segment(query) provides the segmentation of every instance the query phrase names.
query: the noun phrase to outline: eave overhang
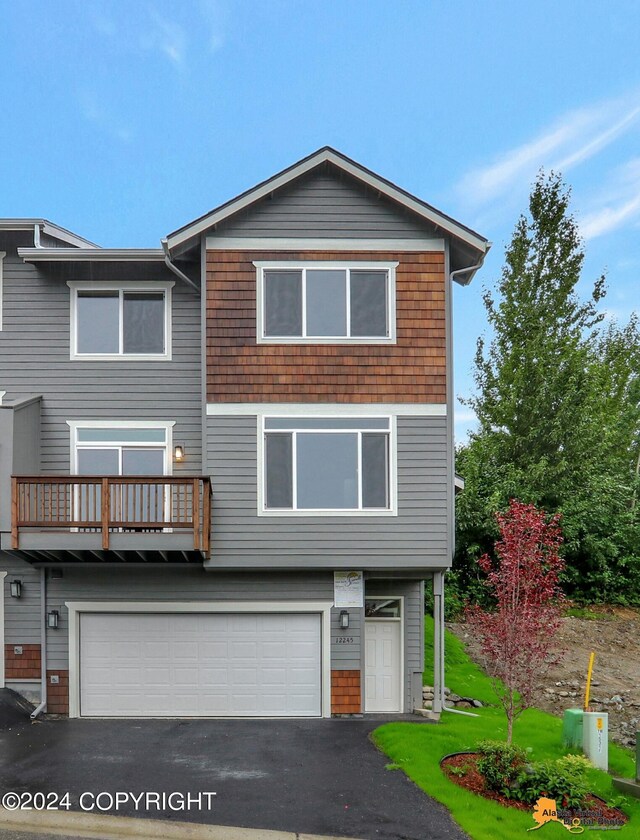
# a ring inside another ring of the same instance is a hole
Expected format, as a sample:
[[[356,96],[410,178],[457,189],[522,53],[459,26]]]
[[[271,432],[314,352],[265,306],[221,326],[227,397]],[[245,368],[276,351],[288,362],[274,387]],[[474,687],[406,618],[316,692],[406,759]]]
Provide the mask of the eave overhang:
[[[164,253],[162,249],[133,249],[81,248],[38,248],[24,247],[18,249],[19,256],[26,262],[160,262],[164,262]]]
[[[68,230],[45,219],[39,218],[8,218],[4,219],[0,219],[0,230],[14,231],[33,230],[37,225],[41,230],[41,232],[56,239],[67,243],[75,248],[98,249],[98,245]]]
[[[197,219],[166,236],[166,246],[169,251],[180,249],[232,215],[247,208],[299,177],[325,163],[331,164],[405,208],[449,235],[474,255],[473,264],[481,263],[491,244],[486,238],[389,181],[381,177],[330,147],[325,147]],[[465,281],[470,281],[472,274]]]

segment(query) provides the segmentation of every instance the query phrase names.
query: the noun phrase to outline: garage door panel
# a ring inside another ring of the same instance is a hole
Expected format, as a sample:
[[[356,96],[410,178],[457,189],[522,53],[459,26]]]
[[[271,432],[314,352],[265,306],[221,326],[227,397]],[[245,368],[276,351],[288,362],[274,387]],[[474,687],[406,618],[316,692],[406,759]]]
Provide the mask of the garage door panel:
[[[80,619],[80,713],[84,716],[317,716],[321,714],[320,683],[321,663],[320,616],[316,614],[116,614],[84,613]]]
[[[246,659],[254,661],[257,657],[258,653],[258,644],[257,640],[234,640],[230,646],[230,657],[235,660],[240,659]]]

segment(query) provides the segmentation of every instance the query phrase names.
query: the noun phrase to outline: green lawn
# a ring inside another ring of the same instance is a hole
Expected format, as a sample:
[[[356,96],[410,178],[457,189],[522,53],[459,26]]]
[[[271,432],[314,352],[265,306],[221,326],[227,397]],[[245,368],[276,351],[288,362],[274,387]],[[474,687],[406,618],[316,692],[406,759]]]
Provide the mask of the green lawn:
[[[530,814],[505,807],[467,792],[447,779],[438,765],[441,758],[449,753],[473,749],[480,739],[505,739],[506,725],[504,714],[498,707],[493,706],[475,710],[480,714],[477,718],[444,712],[440,724],[393,723],[382,726],[372,734],[377,746],[424,791],[445,805],[459,824],[473,840],[514,840],[536,824]],[[532,709],[525,712],[514,727],[514,741],[528,750],[533,761],[559,757],[567,752],[561,745],[562,720],[537,709]],[[466,655],[463,645],[452,633],[446,632],[446,684],[456,693],[476,698],[488,703],[497,703],[491,681]],[[610,803],[620,806],[631,819],[618,835],[605,830],[588,830],[587,840],[617,836],[640,839],[640,800],[623,797],[613,788],[610,775],[595,769],[590,774],[592,791]],[[609,765],[612,773],[628,777],[634,775],[634,762],[630,751],[609,744]],[[428,616],[425,620],[425,684],[432,684],[432,656],[433,622]],[[567,836],[567,830],[559,824],[551,823],[541,827],[542,837]]]

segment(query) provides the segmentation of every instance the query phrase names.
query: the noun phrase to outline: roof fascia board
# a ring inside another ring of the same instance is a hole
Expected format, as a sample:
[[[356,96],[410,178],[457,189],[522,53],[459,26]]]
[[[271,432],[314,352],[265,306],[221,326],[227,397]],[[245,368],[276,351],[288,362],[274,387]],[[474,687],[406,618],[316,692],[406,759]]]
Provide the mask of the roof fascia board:
[[[203,233],[209,228],[231,215],[251,205],[322,163],[323,159],[320,155],[314,156],[287,170],[281,174],[242,194],[235,201],[233,199],[199,220],[166,238],[169,250],[185,241]]]
[[[484,254],[487,246],[487,240],[397,187],[354,162],[330,149],[323,149],[318,152],[229,202],[196,221],[169,235],[167,241],[170,250],[187,240],[203,233],[208,229],[233,214],[242,210],[323,163],[329,162],[435,225]]]
[[[164,261],[164,252],[160,249],[125,249],[77,248],[18,248],[18,254],[26,262],[146,262]]]
[[[8,219],[0,219],[0,230],[16,231],[33,230],[35,226],[40,226],[45,234],[65,242],[76,247],[95,249],[99,249],[98,245],[63,228],[44,219],[38,218],[14,218]]]
[[[66,242],[79,248],[89,248],[93,250],[98,250],[99,246],[92,242],[76,234],[46,220],[42,220],[43,233]]]
[[[330,150],[327,154],[327,160],[373,188],[427,220],[482,252],[486,249],[486,240],[442,214],[434,208],[429,207],[419,200],[380,177]]]

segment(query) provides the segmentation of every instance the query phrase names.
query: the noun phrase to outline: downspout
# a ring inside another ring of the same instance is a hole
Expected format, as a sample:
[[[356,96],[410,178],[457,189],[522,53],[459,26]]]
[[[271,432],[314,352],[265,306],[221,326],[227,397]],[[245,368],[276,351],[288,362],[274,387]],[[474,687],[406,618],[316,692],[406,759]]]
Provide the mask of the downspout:
[[[445,657],[445,628],[444,605],[444,590],[445,576],[444,572],[434,573],[434,630],[435,634],[434,645],[434,667],[439,669],[438,679],[434,679],[434,690],[439,696],[434,695],[433,710],[443,711],[469,716],[476,717],[480,715],[446,706],[444,661]],[[458,275],[469,275],[463,285],[468,285],[477,271],[482,267],[491,244],[487,242],[487,247],[480,260],[477,264],[449,272],[449,280],[453,281]],[[449,489],[454,495],[454,511],[455,509],[455,485]],[[442,576],[436,584],[436,573]],[[451,317],[449,327],[452,333],[453,326]],[[455,524],[452,522],[453,534],[455,539]],[[453,376],[453,370],[449,371],[449,377]],[[455,482],[455,467],[452,476]],[[451,294],[450,288],[446,291]],[[452,417],[449,422],[454,422]],[[453,544],[450,550],[454,550]],[[452,368],[452,359],[450,364]]]
[[[40,573],[41,607],[41,702],[34,711],[30,715],[31,720],[35,720],[46,708],[47,704],[47,648],[46,629],[47,625],[46,606],[46,569],[41,568]]]
[[[167,240],[165,239],[160,241],[165,255],[164,260],[166,265],[169,269],[171,271],[183,281],[193,288],[196,292],[200,293],[200,290],[197,285],[172,262],[168,245]]]
[[[40,239],[40,225],[35,223],[34,228],[34,248],[40,248],[42,247]]]

